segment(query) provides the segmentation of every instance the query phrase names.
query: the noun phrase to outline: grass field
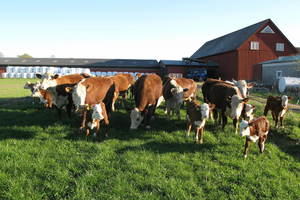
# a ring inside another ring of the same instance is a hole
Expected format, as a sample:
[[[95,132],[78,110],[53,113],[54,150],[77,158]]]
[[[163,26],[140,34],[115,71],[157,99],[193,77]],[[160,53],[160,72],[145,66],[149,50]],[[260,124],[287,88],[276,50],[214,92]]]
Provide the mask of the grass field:
[[[22,88],[26,80],[0,80],[0,199],[121,199],[130,199],[134,200],[143,199],[171,199],[218,199],[266,199],[291,200],[300,199],[300,147],[298,143],[300,138],[300,114],[288,112],[285,121],[286,129],[272,129],[266,144],[266,151],[261,155],[256,144],[252,144],[248,157],[244,159],[242,153],[245,139],[234,134],[234,130],[230,120],[224,132],[219,127],[215,127],[212,121],[208,121],[205,133],[203,145],[195,145],[192,137],[185,138],[185,120],[167,120],[162,109],[158,109],[156,117],[152,122],[153,130],[140,129],[136,131],[128,131],[130,122],[128,113],[124,110],[113,113],[109,138],[101,142],[94,141],[90,138],[86,139],[83,135],[78,134],[79,118],[74,115],[72,119],[58,120],[56,111],[42,109],[40,105],[33,105],[30,97],[24,97],[30,93]],[[263,105],[255,101],[251,102],[257,106],[256,115],[262,115]],[[181,110],[182,119],[185,119],[185,111]]]

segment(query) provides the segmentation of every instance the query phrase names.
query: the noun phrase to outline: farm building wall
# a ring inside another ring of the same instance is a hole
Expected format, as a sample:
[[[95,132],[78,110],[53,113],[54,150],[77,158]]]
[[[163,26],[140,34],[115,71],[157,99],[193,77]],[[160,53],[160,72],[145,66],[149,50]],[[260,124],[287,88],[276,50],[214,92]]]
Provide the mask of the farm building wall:
[[[201,59],[208,61],[213,61],[217,63],[218,63],[219,67],[218,69],[220,71],[218,72],[221,79],[225,80],[238,79],[237,74],[238,55],[237,51],[232,51],[222,54],[220,54],[206,57]]]
[[[261,80],[262,76],[260,66],[256,64],[269,60],[277,59],[280,56],[285,56],[292,55],[296,54],[296,50],[292,45],[280,31],[278,28],[271,23],[266,24],[271,27],[271,28],[276,33],[261,33],[261,30],[267,26],[263,27],[245,41],[238,49],[238,79],[253,80]],[[259,50],[250,50],[251,41],[259,42]],[[284,51],[276,51],[276,43],[284,43]]]
[[[300,79],[300,63],[292,62],[288,62],[286,63],[278,63],[262,64],[262,83],[266,85],[276,85],[280,77],[278,77],[278,74],[281,74],[281,77],[299,77]]]

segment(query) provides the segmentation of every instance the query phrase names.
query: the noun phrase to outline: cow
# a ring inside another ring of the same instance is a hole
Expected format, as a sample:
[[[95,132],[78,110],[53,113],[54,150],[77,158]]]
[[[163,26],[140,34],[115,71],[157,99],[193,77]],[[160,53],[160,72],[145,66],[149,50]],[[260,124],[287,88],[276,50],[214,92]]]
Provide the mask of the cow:
[[[169,118],[170,118],[171,111],[173,111],[177,114],[177,118],[180,119],[180,107],[184,100],[192,97],[196,97],[196,93],[197,85],[192,79],[182,78],[168,78],[165,82],[163,86],[163,96],[166,102],[166,112]]]
[[[278,122],[278,118],[280,122],[280,126],[284,128],[283,123],[283,119],[288,109],[288,100],[292,98],[287,96],[288,95],[282,95],[284,96],[279,96],[273,97],[275,96],[269,96],[267,99],[267,101],[264,110],[264,116],[267,116],[269,110],[271,110],[272,117],[275,122],[275,127],[277,128],[279,127]]]
[[[249,99],[247,98],[243,98],[241,94],[239,89],[237,87],[230,85],[226,83],[219,82],[211,86],[207,94],[208,103],[215,104],[216,108],[216,109],[220,110],[221,114],[222,128],[223,130],[227,122],[227,116],[230,116],[233,120],[233,124],[235,128],[235,132],[237,135],[238,127],[238,123],[237,123],[240,118],[244,105]],[[215,117],[217,116],[216,114],[217,110],[214,110]]]
[[[142,122],[147,126],[144,126],[148,129],[150,129],[150,120],[154,113],[157,106],[159,105],[162,98],[162,81],[160,77],[158,75],[154,74],[148,74],[150,75],[145,75],[141,76],[137,81],[136,80],[134,93],[135,105],[136,107],[132,110],[130,114],[131,122],[130,129],[137,129]]]
[[[114,81],[115,87],[115,92],[112,106],[113,112],[115,109],[115,103],[119,95],[122,96],[123,100],[126,98],[126,93],[130,87],[134,84],[134,78],[132,75],[128,74],[118,74],[114,76],[109,77]],[[123,103],[124,106],[124,101],[122,101]]]
[[[106,138],[108,135],[108,130],[109,120],[112,110],[112,106],[115,90],[115,86],[114,82],[111,78],[105,77],[90,77],[92,78],[82,79],[73,89],[72,87],[66,88],[67,91],[72,93],[72,98],[77,111],[82,113],[82,120],[80,130],[84,130],[87,126],[86,135],[89,135],[89,129],[94,129],[96,126],[96,132],[95,130],[94,135],[98,134],[100,122],[102,118],[96,116],[103,116],[104,121],[107,126],[105,133]],[[88,114],[91,114],[90,120],[87,120]],[[88,112],[89,110],[93,110],[93,112]],[[105,108],[102,106],[105,105]]]
[[[270,124],[266,117],[265,116],[261,116],[263,117],[256,118],[252,120],[248,121],[242,120],[240,124],[240,135],[242,136],[246,136],[245,146],[244,151],[244,156],[246,159],[249,148],[251,142],[256,142],[257,140],[259,141],[258,144],[260,151],[260,153],[263,153],[265,146],[265,142],[267,139],[268,131],[269,133]]]
[[[217,79],[210,79],[210,78],[206,80],[202,86],[202,90],[203,98],[204,102],[209,103],[208,94],[211,87],[216,84],[228,84],[228,86],[236,87],[239,89],[241,97],[246,98],[248,93],[248,89],[252,88],[254,85],[254,83],[249,83],[247,84],[245,80],[241,80],[235,81],[234,79],[231,83],[231,81],[225,81]]]
[[[53,103],[52,102],[52,96],[50,92],[46,90],[40,89],[40,82],[34,83],[32,83],[28,81],[24,86],[24,89],[30,89],[31,93],[31,96],[34,97],[39,98],[41,104],[42,103],[47,108],[52,108]]]
[[[187,119],[187,136],[189,136],[192,127],[194,128],[195,132],[195,140],[197,144],[201,144],[203,143],[204,129],[206,121],[209,117],[209,113],[215,106],[214,104],[210,104],[210,105],[206,103],[201,104],[201,105],[192,98],[190,98],[190,99],[186,101],[187,109],[187,113],[186,117]]]
[[[254,111],[256,107],[253,105],[246,103],[245,102],[244,107],[241,114],[241,118],[245,120],[252,120],[254,118],[253,111]]]
[[[40,88],[45,90],[46,89],[49,87],[54,87],[58,85],[71,84],[76,84],[80,81],[85,78],[89,78],[91,76],[89,75],[84,73],[80,74],[72,74],[63,76],[59,76],[58,74],[53,75],[49,73],[43,74],[38,74],[37,72],[36,77],[42,80]]]

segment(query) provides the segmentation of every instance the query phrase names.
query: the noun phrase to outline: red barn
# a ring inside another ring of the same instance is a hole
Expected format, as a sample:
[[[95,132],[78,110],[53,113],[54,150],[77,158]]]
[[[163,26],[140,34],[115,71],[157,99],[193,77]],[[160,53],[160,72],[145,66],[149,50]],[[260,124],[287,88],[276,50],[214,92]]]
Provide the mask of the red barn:
[[[261,67],[260,63],[264,61],[276,59],[280,56],[285,56],[294,55],[297,53],[297,49],[293,45],[270,19],[268,19],[228,34],[207,42],[190,57],[193,59],[198,59],[207,61],[210,60],[219,64],[219,72],[222,79],[231,80],[232,78],[236,79],[255,80],[261,80]]]

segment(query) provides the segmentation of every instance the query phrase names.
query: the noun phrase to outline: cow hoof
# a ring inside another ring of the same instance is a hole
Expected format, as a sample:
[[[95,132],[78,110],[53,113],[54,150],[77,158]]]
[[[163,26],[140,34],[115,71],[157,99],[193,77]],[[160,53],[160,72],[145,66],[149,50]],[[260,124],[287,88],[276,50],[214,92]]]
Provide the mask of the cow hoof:
[[[145,125],[147,126],[144,128],[149,129],[152,127],[150,125]]]

